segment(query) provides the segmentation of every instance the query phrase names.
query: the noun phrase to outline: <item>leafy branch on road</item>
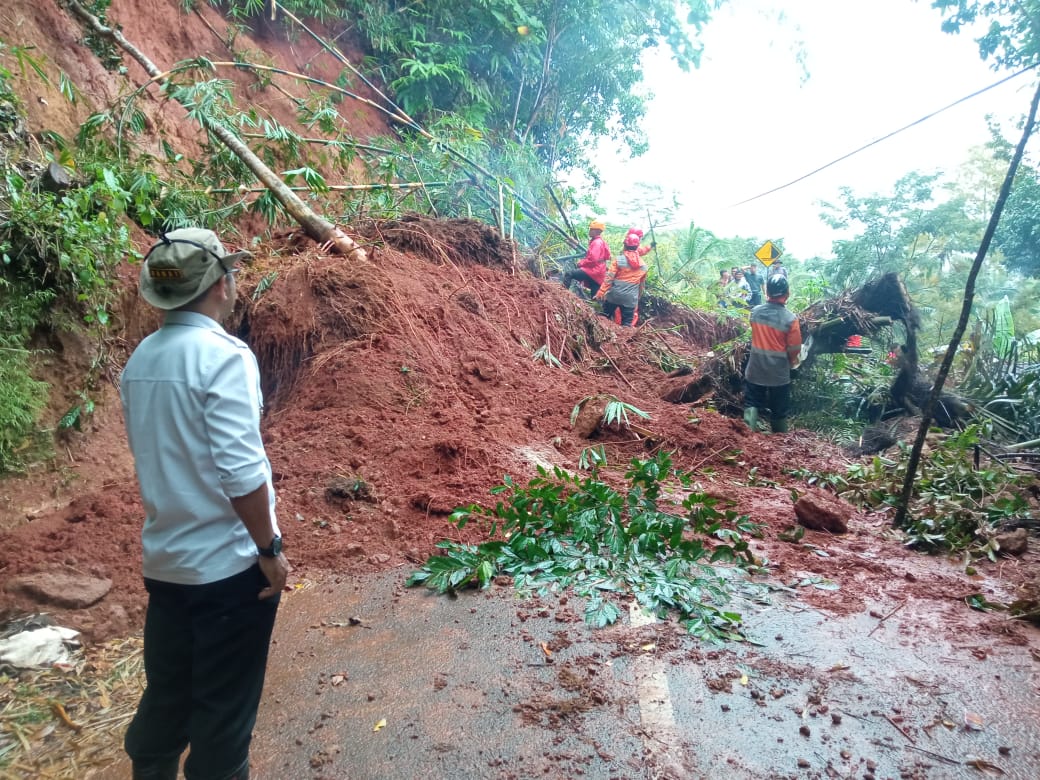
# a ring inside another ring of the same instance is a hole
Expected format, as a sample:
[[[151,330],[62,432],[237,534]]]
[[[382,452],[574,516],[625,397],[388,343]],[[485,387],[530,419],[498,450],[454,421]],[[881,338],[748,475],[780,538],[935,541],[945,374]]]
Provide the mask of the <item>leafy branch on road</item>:
[[[585,618],[597,628],[615,623],[621,615],[618,598],[628,594],[647,611],[662,619],[673,613],[692,634],[711,641],[739,638],[740,615],[726,610],[733,571],[753,564],[746,537],[757,533],[757,527],[747,516],[716,508],[718,500],[690,489],[693,475],[673,468],[670,454],[663,452],[648,460],[634,459],[625,475],[627,489],[620,491],[600,480],[597,466],[589,476],[576,476],[556,466],[551,474],[545,468],[523,488],[507,477],[491,494],[508,496],[492,509],[474,505],[455,510],[451,521],[461,529],[471,522],[488,522],[490,541],[475,545],[443,540],[438,545],[444,554],[433,556],[407,582],[408,586],[422,585],[443,593],[470,586],[488,587],[499,574],[512,577],[518,592],[544,594],[569,590],[586,599]]]

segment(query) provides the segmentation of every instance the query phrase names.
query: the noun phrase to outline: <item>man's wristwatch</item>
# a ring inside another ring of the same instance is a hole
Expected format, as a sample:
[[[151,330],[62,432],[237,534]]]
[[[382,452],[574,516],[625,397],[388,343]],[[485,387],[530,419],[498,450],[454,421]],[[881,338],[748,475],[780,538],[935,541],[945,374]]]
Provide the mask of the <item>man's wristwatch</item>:
[[[277,535],[272,538],[271,545],[265,548],[258,547],[257,550],[258,555],[268,558],[274,558],[281,554],[282,550],[282,538]]]

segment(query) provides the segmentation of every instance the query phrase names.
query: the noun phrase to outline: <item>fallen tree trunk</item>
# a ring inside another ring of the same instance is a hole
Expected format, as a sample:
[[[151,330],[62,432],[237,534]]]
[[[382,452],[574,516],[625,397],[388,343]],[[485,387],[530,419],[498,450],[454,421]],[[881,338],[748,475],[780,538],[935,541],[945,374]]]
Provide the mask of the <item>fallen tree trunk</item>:
[[[871,337],[891,328],[897,322],[901,323],[905,331],[905,347],[915,370],[917,363],[917,344],[916,333],[920,326],[920,319],[910,300],[903,283],[895,273],[889,273],[868,282],[858,289],[846,291],[836,297],[815,303],[799,314],[803,340],[807,346],[801,362],[807,367],[818,355],[845,351],[849,338],[856,335]]]
[[[919,369],[916,333],[920,326],[920,319],[898,275],[890,273],[869,281],[861,287],[814,304],[798,315],[803,339],[802,366],[807,368],[821,355],[846,352],[865,353],[870,350],[847,347],[849,338],[857,335],[896,342],[895,378],[890,386],[888,403],[873,410],[872,419],[898,415],[919,416],[931,390],[931,380]],[[714,355],[700,365],[697,372],[674,372],[662,388],[661,398],[674,403],[693,403],[710,396],[715,407],[724,413],[738,413],[743,405],[743,370],[748,352],[748,343],[741,341]],[[971,415],[970,406],[956,395],[945,392],[936,410],[936,422],[946,428]]]
[[[272,193],[275,197],[311,238],[320,243],[329,243],[351,260],[364,260],[366,255],[363,249],[336,226],[314,212],[262,161],[238,138],[226,127],[208,118],[202,113],[197,116],[204,129],[226,145]],[[106,26],[75,0],[70,0],[68,4],[70,9],[88,25],[94,33],[111,41],[130,55],[154,79],[162,86],[168,84],[161,71],[135,46],[125,39],[120,31]]]

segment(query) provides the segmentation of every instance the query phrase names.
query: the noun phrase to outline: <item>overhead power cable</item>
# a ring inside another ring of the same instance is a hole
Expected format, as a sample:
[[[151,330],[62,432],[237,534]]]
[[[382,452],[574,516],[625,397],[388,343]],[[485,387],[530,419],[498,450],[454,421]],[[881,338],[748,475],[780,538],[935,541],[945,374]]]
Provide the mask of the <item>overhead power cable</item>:
[[[944,107],[930,113],[921,118],[868,143],[789,182],[731,205],[727,208],[737,207],[767,196],[794,185],[867,149],[891,138],[942,113],[1025,73],[1038,67],[1038,63],[1022,69],[990,85],[957,100]]]

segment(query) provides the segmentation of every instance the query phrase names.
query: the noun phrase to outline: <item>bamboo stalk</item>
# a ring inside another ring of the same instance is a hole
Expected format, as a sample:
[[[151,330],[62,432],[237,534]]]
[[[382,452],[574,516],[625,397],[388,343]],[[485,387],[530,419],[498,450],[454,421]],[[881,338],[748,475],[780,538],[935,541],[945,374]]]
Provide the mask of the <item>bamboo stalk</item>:
[[[294,134],[295,140],[301,143],[330,146],[343,146],[390,155],[405,156],[404,153],[388,148],[371,145],[350,140],[338,139],[327,139],[299,136]],[[261,140],[276,140],[262,133],[246,133],[244,132],[239,134],[245,138],[249,138]]]
[[[151,79],[141,86],[146,87],[151,83],[157,83],[167,80],[170,75],[197,68],[201,69],[208,66],[241,70],[267,72],[290,77],[301,82],[315,84],[363,103],[393,120],[411,126],[413,121],[355,93],[320,79],[274,66],[238,61],[218,61],[193,59],[179,63],[165,72],[149,72]]]
[[[286,186],[287,190],[294,192],[318,192],[323,190],[336,191],[357,191],[387,189],[421,189],[437,186],[453,186],[452,182],[412,182],[408,183],[382,183],[343,185],[326,185],[323,189],[305,186]],[[238,187],[230,188],[205,188],[205,193],[253,193],[266,191],[267,187],[248,187],[244,184]]]
[[[380,90],[344,56],[339,49],[326,41],[315,33],[298,18],[282,6],[281,11],[309,35],[326,51],[358,77],[365,84],[397,111],[402,121],[431,140],[436,140],[402,109],[398,106]]]
[[[314,212],[264,163],[249,148],[227,128],[203,115],[199,115],[198,120],[205,130],[215,136],[231,150],[273,194],[286,210],[304,229],[311,238],[320,243],[331,243],[340,253],[353,260],[366,260],[366,255],[363,249],[336,226]],[[104,26],[97,17],[90,13],[76,0],[69,0],[69,8],[87,24],[97,35],[110,40],[124,50],[139,63],[153,80],[163,80],[164,74],[135,46],[128,41],[119,30]]]

